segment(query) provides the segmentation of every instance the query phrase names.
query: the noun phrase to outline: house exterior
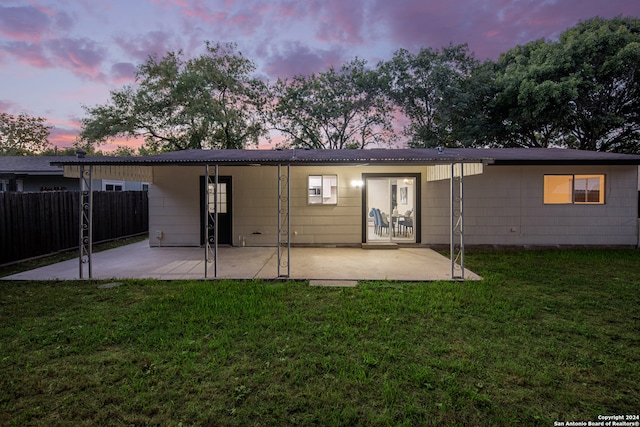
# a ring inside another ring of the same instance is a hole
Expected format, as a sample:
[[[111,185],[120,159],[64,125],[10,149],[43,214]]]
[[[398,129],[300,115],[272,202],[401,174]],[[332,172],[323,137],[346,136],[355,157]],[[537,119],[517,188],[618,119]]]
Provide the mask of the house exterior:
[[[77,158],[73,156],[0,156],[0,192],[6,192],[10,191],[21,192],[62,191],[66,190],[75,191],[80,190],[78,180],[70,177],[65,177],[61,167],[52,165],[52,162],[65,162],[72,161]],[[142,191],[148,189],[148,183],[127,181],[116,179],[98,179],[92,184],[95,191]]]
[[[94,178],[149,182],[149,225],[151,246],[201,246],[208,242],[236,246],[314,245],[323,246],[356,246],[369,244],[487,246],[638,246],[638,201],[640,156],[559,149],[443,149],[299,150],[192,150],[143,157],[113,158],[57,159],[53,164],[65,167],[65,176],[77,179],[82,168],[91,168]]]

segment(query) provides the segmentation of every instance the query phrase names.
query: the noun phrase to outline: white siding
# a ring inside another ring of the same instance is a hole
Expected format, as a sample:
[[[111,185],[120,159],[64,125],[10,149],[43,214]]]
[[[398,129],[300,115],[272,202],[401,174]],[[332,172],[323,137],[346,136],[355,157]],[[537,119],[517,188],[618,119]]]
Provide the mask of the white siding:
[[[362,242],[362,188],[353,186],[353,181],[362,181],[362,173],[421,173],[424,177],[427,167],[319,167],[291,167],[290,187],[291,193],[291,243],[316,245],[333,244],[358,244]],[[244,238],[247,245],[276,245],[277,239],[277,167],[263,167],[249,168],[226,168],[233,174],[234,200],[234,244],[239,244]],[[334,205],[308,205],[308,175],[337,175],[338,193],[338,202]]]
[[[219,167],[220,174],[232,176],[233,230],[232,235],[233,245],[240,246],[243,240],[247,246],[275,246],[277,242],[277,212],[278,176],[277,167],[259,166],[250,166],[246,167]]]
[[[465,216],[465,245],[636,245],[638,241],[638,220],[637,166],[490,166],[485,168],[483,175],[467,177],[464,182]],[[543,175],[548,174],[606,174],[605,205],[543,205]],[[424,189],[426,207],[423,213],[423,242],[438,244],[449,244],[449,182],[428,182]]]
[[[291,167],[291,244],[360,244],[362,239],[362,189],[353,186],[351,182],[362,180],[362,173],[419,173],[426,177],[426,167]],[[204,174],[204,167],[162,167],[153,168],[154,181],[149,190],[150,222],[150,245],[155,246],[200,246],[200,211],[199,180]],[[243,241],[248,246],[275,246],[277,242],[277,200],[278,172],[275,166],[219,167],[219,176],[232,176],[233,229],[232,234],[233,245],[241,245]],[[308,175],[336,174],[338,181],[338,205],[307,205]],[[163,237],[161,241],[156,240],[156,230],[162,230]]]
[[[204,168],[169,166],[154,167],[154,182],[149,189],[149,233],[151,246],[198,246],[200,242],[200,189],[199,176],[204,175]],[[157,231],[162,231],[163,236],[161,240],[156,239]]]
[[[638,166],[486,166],[482,175],[465,176],[465,245],[636,245],[638,241]],[[449,244],[449,181],[427,181],[428,167],[353,166],[291,167],[291,243],[296,244],[359,244],[362,238],[362,189],[352,185],[353,181],[362,180],[362,173],[393,173],[422,174],[422,244]],[[204,175],[204,167],[160,166],[153,169],[154,182],[149,189],[150,221],[150,245],[200,246],[200,177]],[[219,175],[232,176],[233,202],[233,245],[274,246],[277,241],[277,166],[219,167]],[[543,175],[548,174],[606,174],[606,205],[543,205]],[[338,178],[338,205],[307,205],[307,176],[336,174]],[[156,239],[156,230],[163,231],[163,240]]]

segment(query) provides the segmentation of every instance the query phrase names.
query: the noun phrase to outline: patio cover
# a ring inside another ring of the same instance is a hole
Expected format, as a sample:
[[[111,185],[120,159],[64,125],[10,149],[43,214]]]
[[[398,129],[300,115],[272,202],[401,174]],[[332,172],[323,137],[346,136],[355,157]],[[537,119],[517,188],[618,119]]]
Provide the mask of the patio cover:
[[[432,166],[426,179],[430,181],[450,180],[451,244],[451,279],[464,279],[464,211],[463,178],[468,175],[481,174],[485,165],[544,164],[640,164],[640,156],[561,149],[501,149],[439,148],[411,149],[329,150],[310,149],[264,150],[187,150],[140,157],[90,157],[66,158],[50,163],[64,168],[64,176],[79,178],[84,195],[81,199],[80,277],[83,277],[83,263],[88,265],[91,278],[91,248],[92,242],[91,219],[91,178],[143,181],[153,183],[153,167],[182,165],[189,166],[203,166],[208,180],[210,176],[209,166],[214,166],[214,183],[217,178],[217,167],[226,165],[243,166],[254,166],[265,165],[278,166],[278,181],[286,183],[286,188],[279,188],[278,216],[286,225],[283,233],[279,233],[278,247],[287,246],[287,263],[290,258],[289,231],[289,206],[281,204],[282,200],[288,203],[289,184],[288,180],[289,168],[299,165],[404,165],[416,164]],[[210,248],[207,244],[205,255],[207,261]],[[216,242],[213,261],[215,266],[217,246]]]

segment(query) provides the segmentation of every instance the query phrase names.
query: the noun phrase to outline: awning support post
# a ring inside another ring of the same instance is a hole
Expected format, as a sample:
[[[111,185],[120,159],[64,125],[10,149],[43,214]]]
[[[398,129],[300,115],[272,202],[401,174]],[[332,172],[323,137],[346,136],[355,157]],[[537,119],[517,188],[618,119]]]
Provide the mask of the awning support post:
[[[450,190],[450,247],[451,269],[451,276],[452,280],[464,280],[464,214],[463,184],[464,178],[464,163],[457,164],[453,163],[451,165]],[[458,176],[456,176],[456,169],[460,170]]]
[[[214,173],[213,182],[211,179],[209,165],[205,165],[205,210],[204,214],[205,222],[205,278],[208,278],[208,269],[209,263],[213,262],[214,272],[214,278],[217,278],[217,264],[218,242],[218,164],[214,165]],[[209,224],[213,221],[213,230],[209,230]],[[210,258],[210,254],[213,254],[212,261]],[[213,186],[213,191],[210,190]],[[213,204],[213,209],[210,208]]]
[[[278,163],[278,250],[278,278],[290,278],[290,254],[291,250],[290,235],[290,165],[287,165],[284,171],[282,165]]]
[[[93,167],[90,165],[80,165],[80,196],[79,246],[80,250],[79,259],[79,279],[84,278],[84,264],[87,264],[89,280],[93,278],[92,271],[92,253],[93,235],[92,220],[93,200],[92,177],[92,171]]]

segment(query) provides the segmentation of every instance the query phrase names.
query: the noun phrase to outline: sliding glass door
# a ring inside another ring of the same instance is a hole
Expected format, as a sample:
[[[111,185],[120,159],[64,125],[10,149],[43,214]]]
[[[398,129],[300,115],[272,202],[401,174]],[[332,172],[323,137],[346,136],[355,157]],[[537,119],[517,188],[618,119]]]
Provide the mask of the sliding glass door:
[[[364,184],[366,213],[364,222],[366,222],[365,241],[369,243],[382,242],[412,243],[416,242],[417,229],[418,225],[416,218],[416,208],[418,204],[418,194],[419,179],[415,176],[371,176],[365,175]]]

